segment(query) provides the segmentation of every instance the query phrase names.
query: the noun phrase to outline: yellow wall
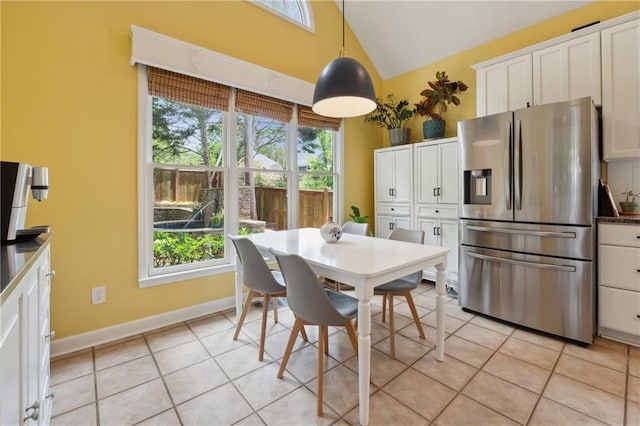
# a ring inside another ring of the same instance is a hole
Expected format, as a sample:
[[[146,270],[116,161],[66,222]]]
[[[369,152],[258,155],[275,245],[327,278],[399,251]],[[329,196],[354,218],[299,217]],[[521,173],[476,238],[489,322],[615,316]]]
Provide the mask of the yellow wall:
[[[52,326],[61,338],[233,295],[233,275],[229,274],[143,289],[137,284],[137,68],[129,65],[129,31],[133,24],[311,82],[315,81],[321,69],[338,55],[341,44],[341,13],[334,2],[313,3],[316,34],[299,28],[246,1],[206,2],[15,2],[1,1],[2,23],[2,159],[49,167],[51,189],[48,201],[29,203],[28,225],[50,224],[53,232],[52,263],[57,273],[52,289]],[[358,204],[364,212],[373,212],[372,173],[372,150],[382,145],[379,135],[358,118],[346,121],[346,205]],[[372,74],[378,92],[383,83],[349,30],[346,37],[350,56],[359,59]],[[93,306],[90,302],[90,288],[106,285],[107,303]]]
[[[29,202],[28,225],[50,224],[54,233],[52,264],[57,273],[52,289],[52,326],[61,338],[233,295],[232,274],[143,289],[137,286],[137,69],[129,65],[129,25],[133,24],[312,82],[325,64],[337,56],[341,42],[341,14],[333,1],[313,1],[316,33],[312,34],[291,25],[245,1],[190,2],[0,2],[2,56],[1,69],[1,159],[49,167],[51,189],[49,199],[41,203]],[[475,74],[470,65],[560,35],[583,23],[607,19],[638,8],[638,2],[598,2],[568,14],[382,83],[351,33],[347,32],[349,55],[363,62],[372,75],[378,96],[391,92],[417,103],[420,91],[437,70],[446,70],[452,78],[464,80],[471,88],[462,95],[463,105],[448,112],[447,136],[454,135],[456,121],[475,116]],[[357,204],[364,214],[373,215],[373,149],[388,143],[386,133],[356,117],[345,121],[346,209]],[[90,287],[107,285],[107,304],[90,305]],[[422,139],[421,118],[412,119],[413,141]]]
[[[476,111],[476,77],[471,65],[556,37],[569,33],[572,29],[596,21],[603,21],[640,9],[640,1],[615,1],[601,0],[576,10],[559,16],[493,41],[385,81],[383,85],[383,94],[395,93],[398,99],[407,99],[412,105],[421,99],[419,93],[427,87],[426,82],[435,80],[435,71],[446,71],[451,80],[463,80],[470,88],[460,95],[461,105],[457,107],[451,105],[444,117],[446,121],[446,137],[456,136],[456,126],[458,121],[475,117]],[[422,125],[424,117],[413,117],[409,124],[413,142],[423,140]],[[390,145],[385,134],[385,146]],[[454,29],[459,32],[464,29]]]

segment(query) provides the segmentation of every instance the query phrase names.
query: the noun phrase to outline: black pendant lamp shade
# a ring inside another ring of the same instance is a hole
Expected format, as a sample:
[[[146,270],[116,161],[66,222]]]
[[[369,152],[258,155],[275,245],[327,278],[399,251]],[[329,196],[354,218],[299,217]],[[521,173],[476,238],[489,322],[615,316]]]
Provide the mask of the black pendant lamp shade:
[[[328,64],[321,73],[316,83],[313,98],[312,110],[319,115],[337,118],[353,117],[367,114],[376,108],[375,93],[371,79],[364,66],[356,60],[346,56],[345,43],[345,20],[344,13],[345,5],[343,0],[342,5],[342,48],[339,57]]]
[[[363,65],[353,58],[345,57],[340,57],[329,63],[322,71],[317,81],[314,92],[312,110],[318,114],[331,117],[343,118],[364,115],[374,110],[376,106],[374,88],[370,77]]]

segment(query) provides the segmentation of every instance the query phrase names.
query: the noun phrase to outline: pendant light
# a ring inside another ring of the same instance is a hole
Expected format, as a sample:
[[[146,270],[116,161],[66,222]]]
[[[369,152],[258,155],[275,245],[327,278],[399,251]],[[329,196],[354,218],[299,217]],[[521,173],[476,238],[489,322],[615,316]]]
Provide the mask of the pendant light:
[[[343,118],[359,116],[373,111],[376,107],[374,88],[370,77],[364,66],[354,59],[347,57],[347,52],[345,48],[345,4],[342,0],[342,48],[340,52],[340,57],[329,63],[322,71],[316,83],[314,92],[312,110],[319,115],[337,118]]]

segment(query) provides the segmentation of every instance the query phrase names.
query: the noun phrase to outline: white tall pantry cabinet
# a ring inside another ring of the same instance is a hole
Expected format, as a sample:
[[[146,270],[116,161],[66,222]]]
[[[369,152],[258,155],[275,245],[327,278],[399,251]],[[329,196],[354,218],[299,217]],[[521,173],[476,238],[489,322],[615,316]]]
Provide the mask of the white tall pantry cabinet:
[[[407,145],[376,150],[374,155],[376,207],[376,236],[386,238],[392,230],[399,227],[409,229],[421,229],[425,231],[425,244],[450,247],[447,269],[447,279],[449,286],[457,282],[458,234],[458,202],[459,198],[458,171],[458,147],[457,138],[446,138]],[[435,281],[435,269],[424,270],[424,278]]]
[[[413,148],[411,144],[376,150],[374,154],[374,165],[375,173],[374,177],[375,195],[375,228],[377,237],[387,238],[390,232],[396,228],[411,228],[413,192]]]
[[[447,269],[447,282],[449,287],[452,282],[457,283],[458,257],[458,206],[459,192],[458,145],[457,138],[448,138],[435,141],[426,141],[414,145],[414,172],[416,228],[425,231],[425,244],[449,247]],[[434,281],[436,272],[434,268],[424,271],[424,278]]]

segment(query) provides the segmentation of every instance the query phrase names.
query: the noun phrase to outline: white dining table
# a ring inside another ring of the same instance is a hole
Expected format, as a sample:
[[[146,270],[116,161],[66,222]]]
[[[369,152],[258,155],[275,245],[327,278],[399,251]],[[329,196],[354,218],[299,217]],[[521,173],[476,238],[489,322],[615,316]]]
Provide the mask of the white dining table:
[[[305,259],[317,274],[353,286],[358,300],[358,359],[359,393],[359,423],[366,426],[369,422],[369,394],[371,358],[371,307],[370,302],[374,294],[374,287],[432,266],[436,267],[436,342],[436,359],[440,361],[444,359],[445,317],[445,282],[448,248],[343,233],[340,240],[335,243],[328,243],[323,240],[318,229],[313,227],[280,231],[275,231],[246,235],[267,256],[269,249],[290,254],[296,254]],[[243,296],[241,268],[236,268],[235,294],[237,316],[241,313]]]

